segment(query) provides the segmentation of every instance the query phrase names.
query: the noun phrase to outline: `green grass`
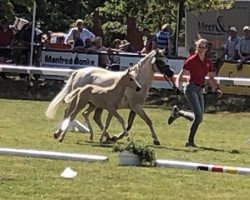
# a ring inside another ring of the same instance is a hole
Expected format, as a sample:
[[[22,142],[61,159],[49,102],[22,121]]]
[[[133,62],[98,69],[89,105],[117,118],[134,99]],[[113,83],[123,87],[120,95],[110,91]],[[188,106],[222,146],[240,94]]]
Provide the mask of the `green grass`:
[[[90,163],[71,161],[9,156],[0,156],[0,200],[10,200],[61,199],[92,199],[129,199],[193,199],[250,199],[250,177],[245,175],[238,175],[176,169],[144,167],[126,167],[118,166],[117,155],[113,152],[111,147],[99,147],[98,142],[100,131],[93,122],[94,132],[94,142],[89,142],[88,134],[68,133],[63,144],[53,139],[53,127],[57,124],[48,120],[43,116],[49,102],[0,100],[0,147],[22,148],[87,153],[109,156],[109,163]],[[197,144],[202,147],[196,150],[190,149],[184,147],[190,122],[180,118],[170,126],[166,124],[166,119],[169,114],[169,110],[155,109],[145,109],[153,122],[161,144],[159,147],[153,147],[148,128],[141,119],[137,117],[130,132],[133,139],[152,146],[155,150],[157,158],[198,162],[239,167],[250,167],[250,145],[244,143],[250,136],[250,113],[228,113],[206,114],[197,134],[196,139]],[[77,171],[79,175],[74,179],[68,180],[60,177],[60,173],[68,166]],[[120,132],[122,127],[113,119],[110,129],[111,135]],[[127,120],[128,110],[121,110],[120,112]],[[64,109],[61,109],[57,121],[59,121]],[[122,139],[119,143],[125,143],[127,139]]]

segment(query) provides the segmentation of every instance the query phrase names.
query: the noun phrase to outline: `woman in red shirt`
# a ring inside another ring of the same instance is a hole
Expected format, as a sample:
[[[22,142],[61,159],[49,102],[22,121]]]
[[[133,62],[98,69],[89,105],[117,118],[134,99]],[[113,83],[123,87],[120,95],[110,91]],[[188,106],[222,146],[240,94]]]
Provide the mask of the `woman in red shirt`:
[[[198,128],[203,119],[204,107],[204,101],[203,90],[205,83],[205,78],[208,74],[210,85],[218,92],[221,97],[222,93],[217,84],[214,78],[213,68],[212,61],[206,54],[208,47],[208,41],[205,39],[199,39],[196,43],[196,50],[194,54],[187,58],[183,67],[177,78],[176,82],[176,86],[179,87],[180,80],[186,75],[190,76],[189,80],[189,84],[184,88],[184,92],[185,96],[189,103],[193,112],[194,113],[181,110],[175,105],[170,116],[168,120],[168,124],[170,124],[176,119],[181,116],[193,122],[192,123],[189,133],[188,142],[186,143],[186,147],[197,147],[194,142],[194,138]]]

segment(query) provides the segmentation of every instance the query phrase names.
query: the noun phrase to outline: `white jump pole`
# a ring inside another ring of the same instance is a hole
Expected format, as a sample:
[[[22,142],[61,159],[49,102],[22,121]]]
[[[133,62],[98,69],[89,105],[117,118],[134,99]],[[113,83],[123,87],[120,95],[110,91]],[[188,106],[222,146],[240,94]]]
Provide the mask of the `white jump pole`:
[[[205,164],[190,162],[184,161],[168,160],[158,159],[157,158],[156,163],[158,167],[175,168],[183,169],[196,170],[208,171],[212,172],[227,173],[233,174],[250,175],[250,168],[237,167],[225,166],[219,166],[211,164]]]
[[[63,160],[83,161],[88,162],[105,162],[109,160],[108,157],[104,156],[94,155],[89,154],[71,153],[60,152],[50,151],[36,150],[26,149],[22,149],[4,148],[0,148],[0,155],[4,155],[21,156],[33,157],[42,158],[52,159]]]

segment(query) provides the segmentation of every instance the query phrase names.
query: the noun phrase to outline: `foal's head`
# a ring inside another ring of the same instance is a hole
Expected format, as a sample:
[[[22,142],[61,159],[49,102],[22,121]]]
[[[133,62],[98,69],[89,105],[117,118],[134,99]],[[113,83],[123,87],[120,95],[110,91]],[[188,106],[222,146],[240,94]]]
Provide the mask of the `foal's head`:
[[[128,69],[125,74],[121,77],[120,82],[120,84],[124,84],[123,85],[128,87],[135,88],[135,89],[138,93],[141,89],[141,85],[138,82],[130,72],[132,70]]]

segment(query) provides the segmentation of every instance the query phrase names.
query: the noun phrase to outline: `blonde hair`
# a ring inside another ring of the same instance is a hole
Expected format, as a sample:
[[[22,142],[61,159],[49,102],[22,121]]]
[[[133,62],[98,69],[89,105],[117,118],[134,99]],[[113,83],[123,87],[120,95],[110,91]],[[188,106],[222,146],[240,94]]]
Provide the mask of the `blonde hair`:
[[[197,46],[202,43],[207,45],[205,46],[208,46],[208,40],[203,38],[198,39],[195,43],[196,47]]]
[[[83,25],[84,24],[83,20],[79,19],[77,19],[75,23],[76,26],[78,26],[78,24],[82,24]]]

